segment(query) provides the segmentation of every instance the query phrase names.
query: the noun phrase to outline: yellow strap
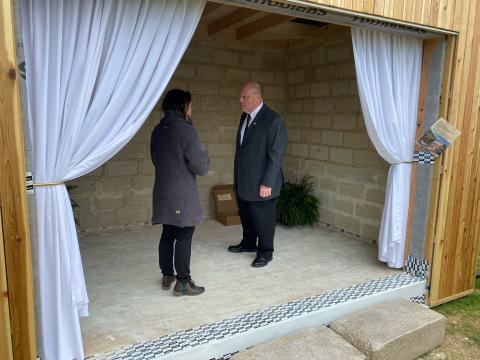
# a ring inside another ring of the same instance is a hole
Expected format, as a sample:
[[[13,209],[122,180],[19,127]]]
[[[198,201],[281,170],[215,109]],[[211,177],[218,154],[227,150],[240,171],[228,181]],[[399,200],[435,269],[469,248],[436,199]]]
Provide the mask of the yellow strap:
[[[32,185],[35,187],[37,187],[52,186],[60,185],[64,184],[64,181],[58,181],[54,182],[40,183],[36,183]]]

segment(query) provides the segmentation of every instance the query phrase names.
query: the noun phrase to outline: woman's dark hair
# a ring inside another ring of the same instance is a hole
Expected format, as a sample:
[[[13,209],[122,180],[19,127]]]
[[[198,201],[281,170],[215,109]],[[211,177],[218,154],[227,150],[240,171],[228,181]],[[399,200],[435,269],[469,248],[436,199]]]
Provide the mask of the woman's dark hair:
[[[162,102],[162,109],[164,112],[168,110],[174,110],[181,111],[186,116],[186,109],[187,105],[191,103],[191,92],[185,91],[178,89],[172,89],[167,92]]]

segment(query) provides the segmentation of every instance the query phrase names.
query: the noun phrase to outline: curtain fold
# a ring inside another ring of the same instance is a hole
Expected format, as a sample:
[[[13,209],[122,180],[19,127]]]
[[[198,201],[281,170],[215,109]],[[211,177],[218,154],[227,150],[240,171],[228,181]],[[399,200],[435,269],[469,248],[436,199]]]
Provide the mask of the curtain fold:
[[[378,245],[378,257],[380,261],[387,262],[390,267],[399,268],[403,267],[403,262],[409,204],[411,173],[414,148],[422,56],[422,40],[360,28],[352,28],[352,39],[358,88],[363,115],[369,137],[382,158],[391,164],[388,174],[386,194]]]
[[[20,0],[27,79],[28,107],[32,146],[35,183],[46,185],[36,187],[36,214],[37,218],[39,278],[42,339],[42,358],[48,360],[68,360],[84,358],[79,320],[79,316],[88,316],[88,300],[78,242],[71,205],[64,182],[86,174],[103,164],[122,148],[137,132],[159,99],[177,66],[196,28],[205,4],[205,0]]]

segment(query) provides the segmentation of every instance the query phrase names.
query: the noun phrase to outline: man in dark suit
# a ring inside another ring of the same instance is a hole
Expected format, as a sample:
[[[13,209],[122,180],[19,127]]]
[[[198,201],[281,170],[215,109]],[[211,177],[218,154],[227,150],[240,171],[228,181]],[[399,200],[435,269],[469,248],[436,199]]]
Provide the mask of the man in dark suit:
[[[237,245],[229,246],[228,250],[235,253],[248,252],[256,252],[257,256],[252,263],[252,267],[264,267],[271,261],[274,249],[275,215],[276,202],[283,182],[282,165],[287,142],[287,136],[285,127],[279,115],[265,105],[263,101],[261,86],[255,82],[246,82],[240,90],[240,104],[243,112],[237,134],[236,150],[234,164],[234,180],[243,232],[242,241]]]

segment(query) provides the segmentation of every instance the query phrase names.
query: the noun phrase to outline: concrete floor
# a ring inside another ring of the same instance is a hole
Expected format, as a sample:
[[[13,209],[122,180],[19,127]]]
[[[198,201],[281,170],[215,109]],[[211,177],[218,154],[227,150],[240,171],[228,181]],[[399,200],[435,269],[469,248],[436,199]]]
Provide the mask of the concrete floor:
[[[227,252],[227,246],[238,243],[241,238],[241,226],[226,227],[212,220],[205,220],[195,232],[192,248],[191,270],[193,279],[199,284],[206,287],[206,293],[197,297],[174,297],[170,291],[161,291],[161,277],[158,267],[157,249],[161,226],[96,233],[83,233],[79,235],[83,262],[90,302],[90,317],[82,319],[81,323],[86,355],[102,352],[130,344],[158,337],[262,308],[304,298],[331,290],[398,273],[376,260],[376,246],[362,242],[348,235],[326,227],[289,229],[277,227],[274,259],[266,268],[254,269],[249,265],[254,257],[253,253],[234,254]]]

